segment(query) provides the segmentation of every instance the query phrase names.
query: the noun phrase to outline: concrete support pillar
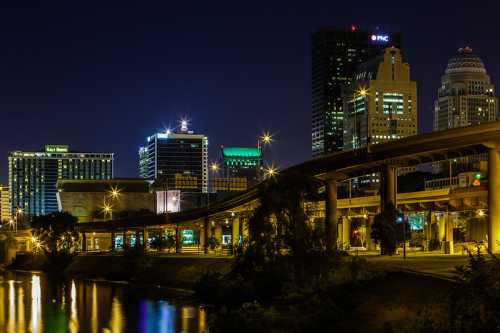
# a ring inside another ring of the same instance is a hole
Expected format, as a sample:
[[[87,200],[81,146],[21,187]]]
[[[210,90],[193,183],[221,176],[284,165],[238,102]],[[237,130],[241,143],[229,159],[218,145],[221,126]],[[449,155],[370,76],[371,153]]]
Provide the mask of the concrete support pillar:
[[[336,223],[336,246],[338,248],[343,249],[344,241],[343,235],[343,231],[344,217],[342,217],[340,221],[340,223]]]
[[[392,165],[386,165],[383,169],[381,173],[380,193],[381,201],[380,200],[381,205],[381,209],[384,210],[386,206],[391,202],[397,208],[397,167]]]
[[[218,244],[220,245],[222,242],[222,227],[221,223],[216,223],[215,226],[215,230],[214,235],[216,239]]]
[[[124,249],[130,247],[130,239],[127,231],[124,231],[123,234],[123,245]]]
[[[439,241],[441,242],[445,241],[446,232],[445,234],[446,226],[446,214],[448,213],[445,213],[441,215],[439,220],[438,223],[438,233]]]
[[[179,226],[180,225],[176,224],[175,231],[175,253],[179,253],[180,251],[180,243],[181,239],[180,238],[180,233]]]
[[[489,208],[488,217],[488,248],[493,253],[499,252],[500,248],[500,151],[495,148],[489,150],[488,165],[488,210]]]
[[[342,220],[342,238],[343,242],[342,247],[344,250],[348,250],[350,247],[351,226],[351,222],[350,218],[346,217],[343,217]]]
[[[368,215],[368,217],[366,223],[366,247],[368,251],[375,251],[376,249],[376,245],[372,238],[371,237],[372,227],[374,220],[374,215]]]
[[[446,214],[446,238],[447,248],[449,249],[446,254],[453,254],[454,252],[454,248],[453,229],[453,221],[448,211]]]
[[[429,245],[432,239],[432,228],[433,216],[433,212],[430,210],[429,209],[427,216],[425,225],[424,229],[425,243],[425,247],[426,251],[429,251]]]
[[[142,236],[143,234],[143,239],[144,249],[147,250],[148,250],[150,245],[149,242],[149,233],[147,229],[145,227],[143,230]]]
[[[111,232],[110,236],[111,240],[110,250],[113,251],[115,251],[115,232]]]
[[[87,239],[86,234],[84,231],[82,234],[82,251],[85,252],[87,251]]]
[[[246,217],[244,220],[243,218],[241,232],[242,232],[243,240],[249,243],[250,239],[249,227],[248,220]]]
[[[239,218],[238,217],[234,217],[232,224],[232,241],[233,249],[235,249],[237,248],[239,244],[240,228]]]
[[[325,226],[326,244],[327,250],[332,250],[337,242],[337,238],[338,234],[337,229],[337,183],[335,179],[328,179],[325,185],[326,189],[325,206]]]
[[[209,225],[209,221],[208,216],[204,218],[203,223],[203,228],[201,233],[200,242],[203,247],[203,251],[206,255],[208,252],[209,234],[209,230],[210,226]]]
[[[138,247],[140,244],[140,232],[139,230],[135,230],[135,247]]]

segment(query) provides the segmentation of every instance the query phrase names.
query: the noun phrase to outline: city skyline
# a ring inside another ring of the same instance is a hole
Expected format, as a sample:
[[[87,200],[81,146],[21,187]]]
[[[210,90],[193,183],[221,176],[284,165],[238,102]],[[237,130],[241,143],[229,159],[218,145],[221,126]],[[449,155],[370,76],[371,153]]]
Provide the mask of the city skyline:
[[[209,138],[211,160],[215,158],[219,144],[245,146],[254,144],[256,137],[267,129],[275,133],[277,139],[273,144],[274,161],[281,168],[310,158],[310,54],[311,33],[323,26],[347,27],[353,24],[365,28],[380,26],[380,31],[399,31],[404,38],[403,52],[419,86],[419,105],[420,133],[432,130],[432,104],[448,59],[459,47],[469,46],[483,59],[494,84],[500,75],[500,66],[494,62],[500,51],[492,47],[495,21],[487,16],[495,14],[495,5],[484,4],[481,18],[469,17],[467,8],[460,9],[454,18],[443,24],[441,15],[446,9],[446,3],[435,4],[435,16],[428,16],[425,26],[419,24],[418,13],[427,15],[423,4],[413,10],[416,14],[409,17],[393,15],[404,10],[399,6],[391,9],[364,6],[354,13],[335,14],[336,4],[312,6],[290,4],[283,14],[276,10],[281,6],[272,5],[243,12],[239,8],[225,7],[223,20],[216,21],[213,16],[222,8],[185,5],[177,5],[174,16],[157,8],[121,8],[112,20],[108,19],[116,8],[102,8],[99,12],[73,5],[25,9],[2,8],[5,51],[1,61],[3,74],[0,83],[4,95],[0,102],[6,124],[23,124],[22,130],[15,126],[4,126],[1,136],[0,152],[5,162],[0,164],[0,178],[4,184],[7,179],[7,155],[9,151],[37,149],[42,144],[68,143],[77,150],[98,150],[115,152],[116,177],[137,177],[137,150],[144,137],[182,116],[189,116],[196,132],[204,132]],[[182,38],[169,34],[170,30],[183,31]],[[167,20],[165,15],[176,17],[184,16],[184,20]],[[463,19],[468,18],[470,25],[455,24]],[[189,39],[199,41],[195,47],[189,44]],[[355,18],[368,17],[363,23]],[[250,25],[258,17],[259,25]],[[134,25],[127,19],[134,15]],[[70,36],[75,37],[69,45],[67,41]],[[62,13],[75,13],[66,17]]]

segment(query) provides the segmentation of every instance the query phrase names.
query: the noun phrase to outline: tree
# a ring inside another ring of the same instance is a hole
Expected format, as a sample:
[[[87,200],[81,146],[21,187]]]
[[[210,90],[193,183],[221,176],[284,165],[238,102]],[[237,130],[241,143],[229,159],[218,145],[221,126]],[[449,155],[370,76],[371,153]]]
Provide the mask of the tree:
[[[280,254],[284,246],[289,253],[289,257],[294,266],[296,275],[300,280],[304,273],[304,266],[307,261],[307,257],[313,249],[322,247],[324,242],[317,237],[319,233],[314,234],[305,206],[306,198],[312,200],[319,198],[318,190],[321,185],[320,181],[312,177],[296,172],[288,172],[283,174],[279,174],[269,179],[261,185],[259,196],[260,205],[254,212],[249,221],[249,230],[251,242],[241,262],[242,265],[249,264],[243,271],[248,271],[249,267],[257,267],[261,268],[273,263]]]
[[[403,229],[398,226],[398,217],[402,222],[402,216],[401,214],[392,203],[389,203],[382,212],[376,215],[372,227],[371,237],[380,243],[381,251],[381,255],[392,255],[395,253],[398,241],[403,238]]]
[[[74,253],[76,249],[76,244],[78,243],[79,235],[76,230],[77,218],[66,212],[57,212],[46,215],[38,216],[34,218],[31,224],[33,229],[32,233],[33,235],[35,246],[44,251],[47,256],[55,256],[64,254],[69,255]]]

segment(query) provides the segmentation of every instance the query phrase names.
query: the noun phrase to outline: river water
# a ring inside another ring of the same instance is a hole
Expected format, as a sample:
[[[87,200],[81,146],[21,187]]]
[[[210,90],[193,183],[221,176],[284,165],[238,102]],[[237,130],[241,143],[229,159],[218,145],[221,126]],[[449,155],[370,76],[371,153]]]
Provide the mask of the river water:
[[[154,286],[142,287],[123,284],[75,280],[57,281],[43,274],[29,273],[5,272],[0,275],[0,332],[16,333],[29,332],[46,332],[50,333],[67,332],[118,332],[150,332],[154,333],[181,332],[206,332],[206,316],[204,310],[184,295]]]

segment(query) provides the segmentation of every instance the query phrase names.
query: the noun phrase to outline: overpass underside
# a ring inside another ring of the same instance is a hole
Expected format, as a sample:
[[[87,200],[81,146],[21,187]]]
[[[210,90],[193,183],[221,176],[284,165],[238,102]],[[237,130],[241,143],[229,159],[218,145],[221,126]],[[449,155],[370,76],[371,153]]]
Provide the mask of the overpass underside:
[[[183,253],[202,255],[231,255],[236,247],[245,244],[249,237],[248,220],[252,213],[259,203],[256,199],[250,203],[211,215],[208,219],[202,218],[177,223],[166,219],[160,223],[147,225],[124,225],[111,227],[102,222],[95,227],[84,231],[82,250],[90,252],[95,251],[119,251],[126,247],[133,247],[137,244],[146,245],[149,252],[158,254]],[[415,250],[428,251],[439,251],[450,254],[463,252],[465,248],[473,249],[478,245],[485,249],[487,242],[487,221],[488,189],[484,186],[458,189],[441,189],[397,194],[396,200],[398,209],[402,211],[411,227],[411,232],[408,236],[408,246]],[[339,217],[337,225],[337,246],[344,249],[377,250],[375,242],[370,238],[371,226],[375,216],[381,209],[381,195],[347,198],[337,200],[337,213]],[[306,209],[313,227],[323,227],[326,214],[325,201],[306,202]],[[178,239],[178,246],[172,243],[158,246],[157,239]]]
[[[477,241],[492,252],[500,251],[500,121],[410,137],[396,141],[333,154],[294,166],[281,172],[309,175],[321,179],[325,184],[326,199],[322,202],[310,203],[308,207],[312,215],[311,223],[324,226],[327,240],[344,246],[374,249],[375,245],[369,237],[374,216],[391,204],[402,210],[412,226],[412,237],[420,237],[423,251],[438,248],[447,253],[455,253],[457,243],[470,244]],[[214,249],[232,249],[248,240],[248,218],[258,204],[260,185],[234,197],[204,209],[171,215],[163,220],[98,223],[81,224],[80,230],[84,236],[83,251],[96,245],[87,239],[100,232],[108,235],[111,250],[116,249],[118,233],[122,234],[122,244],[130,244],[136,240],[147,245],[150,233],[173,236],[181,244],[195,244],[201,253],[209,253]],[[398,168],[409,168],[425,163],[432,163],[476,154],[487,154],[489,173],[484,187],[466,188],[452,191],[448,189],[397,194]],[[338,198],[337,186],[339,182],[373,173],[380,174],[380,196],[346,199]]]

